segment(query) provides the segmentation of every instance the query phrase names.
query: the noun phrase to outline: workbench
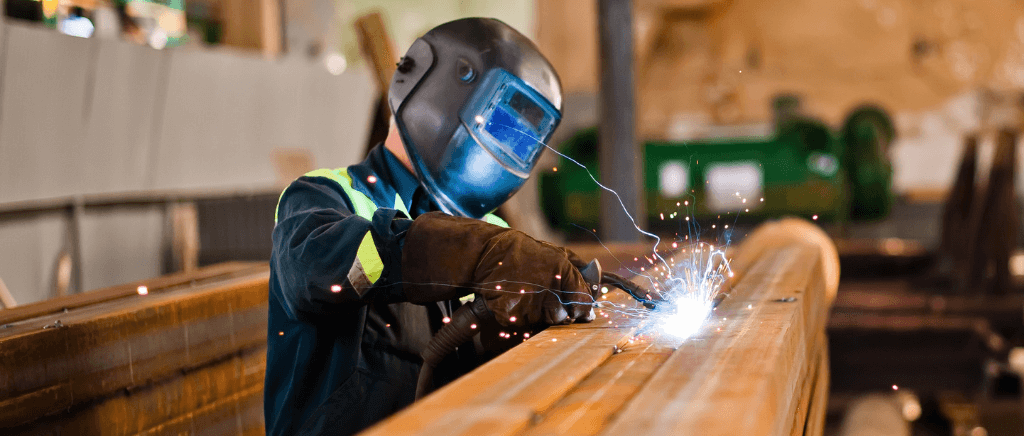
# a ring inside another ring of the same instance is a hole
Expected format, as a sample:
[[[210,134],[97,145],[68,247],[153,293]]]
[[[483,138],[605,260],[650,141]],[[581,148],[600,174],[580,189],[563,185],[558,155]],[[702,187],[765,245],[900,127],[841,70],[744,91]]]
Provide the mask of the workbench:
[[[729,293],[697,333],[684,341],[662,335],[636,336],[646,317],[601,312],[594,323],[551,327],[363,433],[368,436],[399,435],[657,435],[680,434],[723,435],[822,435],[829,383],[827,345],[824,328],[826,316],[838,286],[838,255],[830,239],[814,225],[803,220],[791,219],[761,225],[736,251],[731,262],[735,275],[723,290]],[[613,292],[616,304],[635,304]]]

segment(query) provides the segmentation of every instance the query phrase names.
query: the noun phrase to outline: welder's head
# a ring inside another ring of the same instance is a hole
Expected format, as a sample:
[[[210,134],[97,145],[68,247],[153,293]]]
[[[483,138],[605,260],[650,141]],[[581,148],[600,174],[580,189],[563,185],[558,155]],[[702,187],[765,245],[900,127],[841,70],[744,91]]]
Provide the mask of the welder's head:
[[[482,18],[467,18],[446,23],[434,28],[415,41],[400,62],[391,84],[388,100],[400,134],[420,182],[443,210],[449,214],[479,218],[496,208],[514,194],[528,178],[542,151],[561,119],[562,98],[560,82],[556,72],[531,41],[514,29],[498,20]]]

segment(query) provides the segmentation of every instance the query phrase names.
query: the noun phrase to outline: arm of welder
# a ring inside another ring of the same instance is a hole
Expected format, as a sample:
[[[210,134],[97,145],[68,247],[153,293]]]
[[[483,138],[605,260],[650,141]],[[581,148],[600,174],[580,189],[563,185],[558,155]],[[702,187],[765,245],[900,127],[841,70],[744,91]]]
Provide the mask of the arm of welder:
[[[402,212],[388,208],[379,208],[370,221],[352,213],[352,207],[340,186],[328,179],[313,177],[301,177],[290,185],[282,195],[278,205],[277,221],[273,233],[272,265],[285,301],[293,313],[329,314],[333,306],[344,304],[362,304],[372,301],[396,302],[404,299],[400,286],[401,252],[405,232],[412,223]]]

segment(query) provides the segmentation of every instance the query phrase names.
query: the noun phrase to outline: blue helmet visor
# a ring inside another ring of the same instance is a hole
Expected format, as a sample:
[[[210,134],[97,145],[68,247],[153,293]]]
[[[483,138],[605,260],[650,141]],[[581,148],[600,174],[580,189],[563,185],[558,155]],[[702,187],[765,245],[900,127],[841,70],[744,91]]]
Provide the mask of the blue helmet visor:
[[[560,113],[553,105],[519,78],[502,69],[494,69],[486,74],[477,90],[461,111],[460,117],[472,137],[494,155],[496,159],[511,170],[527,176],[560,120]]]
[[[422,183],[441,208],[450,214],[480,218],[502,204],[523,185],[561,118],[560,112],[547,100],[519,78],[504,70],[494,69],[485,74],[471,96],[459,111],[460,124],[443,149],[435,150],[433,154],[410,153]]]

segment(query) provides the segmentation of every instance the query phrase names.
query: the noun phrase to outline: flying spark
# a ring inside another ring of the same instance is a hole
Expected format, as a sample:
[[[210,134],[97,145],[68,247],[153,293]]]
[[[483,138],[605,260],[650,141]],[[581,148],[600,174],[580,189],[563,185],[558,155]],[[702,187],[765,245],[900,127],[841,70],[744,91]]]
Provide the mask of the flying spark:
[[[695,248],[700,234],[692,234],[699,226],[688,214],[684,218],[692,233],[684,236],[693,250],[682,249],[678,254],[680,261],[674,259],[670,262],[655,252],[652,259],[644,256],[656,274],[646,273],[645,267],[640,267],[640,276],[650,281],[650,287],[660,291],[665,300],[652,311],[640,313],[649,314],[647,325],[681,341],[685,340],[697,332],[711,313],[714,296],[728,277],[733,275],[723,248],[728,245],[728,236],[718,251],[709,243],[707,250],[701,242],[699,251]],[[641,228],[627,209],[619,194],[601,183],[586,166],[535,138],[540,143],[557,155],[585,170],[590,179],[600,188],[616,197],[637,232],[655,240],[654,247],[661,243],[661,238]],[[596,304],[605,309],[611,304],[613,313],[636,313],[625,305],[619,306],[607,301],[607,294],[602,296],[602,301]],[[532,133],[519,130],[514,126],[505,126],[527,135]],[[677,240],[671,244],[674,249],[679,245]],[[689,200],[684,200],[682,205],[689,206]],[[601,288],[602,294],[607,293],[607,288]],[[665,220],[664,213],[660,213],[660,219]],[[742,197],[737,190],[736,197]],[[670,218],[674,218],[675,214],[670,214]],[[524,338],[530,337],[524,333]],[[552,342],[558,341],[553,337]]]

